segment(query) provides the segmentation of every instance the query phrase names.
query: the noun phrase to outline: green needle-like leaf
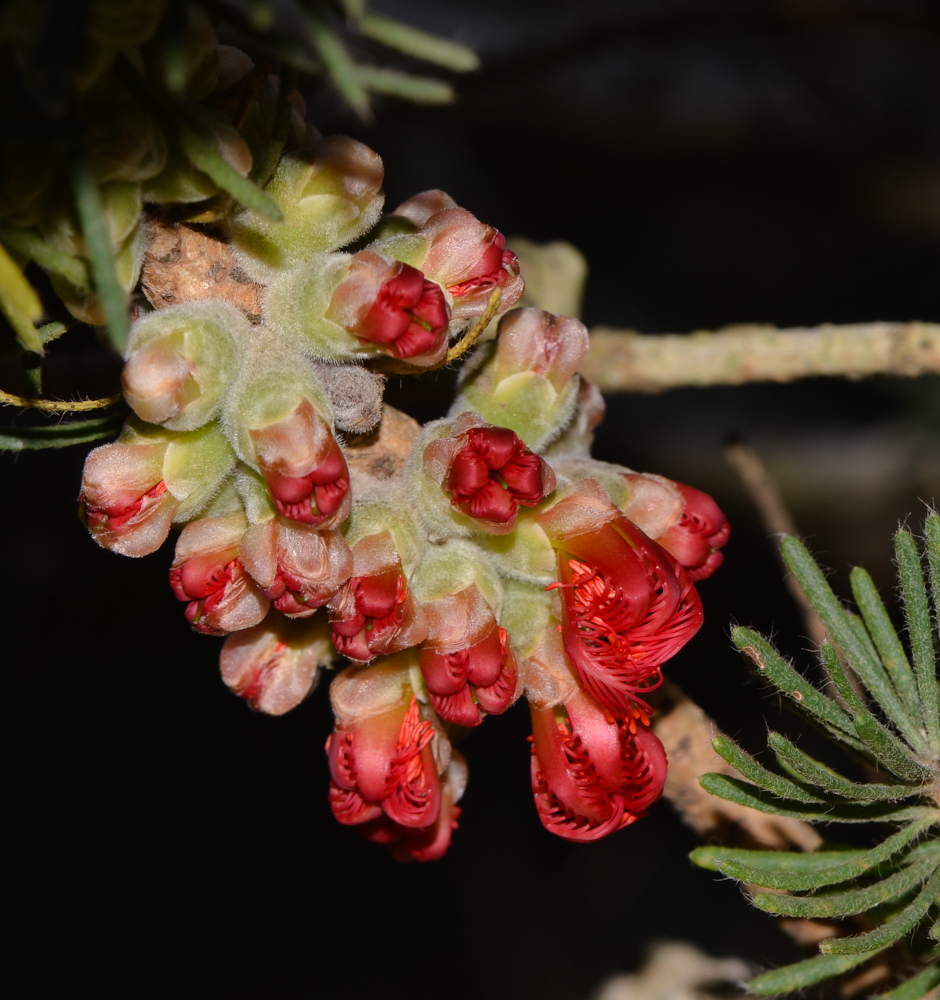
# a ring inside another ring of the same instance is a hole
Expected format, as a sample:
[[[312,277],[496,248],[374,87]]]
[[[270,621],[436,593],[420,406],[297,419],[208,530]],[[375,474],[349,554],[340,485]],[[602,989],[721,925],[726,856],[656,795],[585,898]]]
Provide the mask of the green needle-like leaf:
[[[349,104],[363,119],[368,118],[370,113],[368,94],[359,77],[358,68],[349,53],[341,37],[319,17],[311,15],[308,20],[311,40],[330,77]]]
[[[14,251],[34,261],[46,270],[61,276],[79,291],[87,291],[90,286],[88,271],[84,261],[79,258],[63,252],[45,241],[35,232],[5,223],[0,223],[0,240]]]
[[[928,563],[930,571],[931,587],[935,614],[940,615],[940,516],[935,512],[930,512],[925,523],[925,539]],[[940,754],[940,707],[938,707],[937,689],[935,684],[927,694],[927,699],[922,703],[928,724],[928,738],[931,748],[936,754]],[[924,672],[925,687],[930,675],[929,666]]]
[[[805,873],[784,870],[768,871],[732,861],[716,860],[716,864],[721,872],[737,880],[775,889],[791,891],[808,891],[827,885],[833,885],[862,875],[877,865],[898,853],[940,818],[940,814],[932,810],[922,810],[919,817],[874,848],[864,852],[852,859],[829,868]]]
[[[857,567],[851,572],[850,581],[854,597],[883,663],[891,678],[897,691],[913,718],[921,720],[921,706],[915,677],[895,628],[891,622],[884,604],[869,574],[863,568]]]
[[[748,984],[748,989],[751,994],[758,996],[768,996],[795,991],[822,981],[845,972],[876,955],[878,951],[873,951],[860,955],[844,955],[834,956],[822,955],[768,972],[754,978]]]
[[[281,75],[277,102],[271,136],[266,148],[253,165],[252,179],[261,189],[265,186],[273,174],[281,157],[290,127],[292,108],[292,101],[296,84],[296,73],[288,67]]]
[[[101,301],[107,321],[108,332],[113,346],[118,352],[123,353],[129,332],[128,297],[119,283],[101,196],[87,157],[79,156],[72,166],[72,180],[76,207],[91,263],[95,289]]]
[[[809,872],[831,868],[855,858],[864,853],[863,849],[851,849],[836,851],[796,852],[761,850],[715,846],[703,846],[692,851],[689,856],[693,863],[702,868],[713,871],[719,871],[718,861],[731,861],[761,870]]]
[[[934,872],[940,862],[940,855],[935,854],[905,868],[873,885],[838,893],[803,897],[764,893],[757,894],[752,901],[758,908],[770,913],[801,918],[829,918],[861,913],[903,894],[920,884]]]
[[[836,795],[849,799],[869,802],[886,801],[895,801],[920,793],[920,786],[865,783],[853,782],[805,754],[778,733],[770,733],[768,743],[775,752],[782,765],[787,766],[803,780]]]
[[[480,68],[480,60],[473,50],[459,43],[438,37],[379,14],[367,13],[360,19],[359,30],[363,35],[415,58],[436,64],[456,72],[467,72]]]
[[[859,737],[884,766],[903,781],[915,783],[928,783],[934,781],[936,776],[931,770],[919,764],[910,757],[911,751],[906,745],[871,715],[867,708],[862,707],[855,716],[855,728]]]
[[[940,982],[940,964],[934,964],[929,966],[894,989],[873,999],[874,1000],[920,1000],[933,990]]]
[[[760,787],[781,797],[809,803],[824,803],[824,799],[819,798],[793,782],[768,770],[761,765],[726,736],[718,736],[711,743],[716,752],[747,779]]]
[[[932,626],[923,575],[914,538],[908,531],[899,531],[895,536],[895,551],[918,687],[930,745],[935,752],[940,752],[940,720],[938,716],[938,698],[936,678],[936,667],[932,635]]]
[[[356,70],[359,81],[368,91],[411,101],[415,103],[431,105],[439,105],[451,103],[455,97],[454,89],[446,82],[432,78],[419,76],[388,68],[375,66],[359,65]]]
[[[123,415],[112,416],[59,424],[54,426],[11,429],[0,429],[0,451],[11,451],[15,452],[67,447],[73,445],[87,443],[117,435],[123,420]]]
[[[886,947],[908,934],[921,920],[936,900],[940,887],[940,870],[937,870],[931,877],[913,901],[897,915],[872,931],[854,936],[823,941],[820,946],[820,951],[824,954],[838,955],[855,954]]]

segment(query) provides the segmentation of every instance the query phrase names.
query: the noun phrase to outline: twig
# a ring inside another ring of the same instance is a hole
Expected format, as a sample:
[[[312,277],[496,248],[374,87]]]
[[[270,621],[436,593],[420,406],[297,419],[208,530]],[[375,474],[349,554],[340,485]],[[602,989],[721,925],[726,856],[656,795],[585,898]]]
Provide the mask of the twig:
[[[758,510],[762,523],[768,535],[797,534],[795,524],[775,481],[771,476],[756,450],[748,444],[736,442],[727,444],[724,450],[725,458],[738,475],[748,495]],[[788,589],[800,609],[809,638],[818,646],[828,633],[795,579],[783,562],[778,549],[778,556],[785,571]]]
[[[761,325],[738,326],[715,332],[699,331],[689,334],[644,335],[602,327],[592,329],[590,348],[581,373],[605,392],[657,392],[680,387],[742,384],[752,382],[787,382],[814,376],[861,378],[879,374],[906,376],[940,373],[940,324],[917,322],[882,322],[839,326],[826,324],[813,328],[780,329]]]
[[[0,404],[40,410],[55,413],[63,413],[87,411],[106,408],[114,405],[121,401],[123,397],[120,393],[111,396],[95,399],[88,399],[71,402],[39,399],[19,396],[0,390]]]

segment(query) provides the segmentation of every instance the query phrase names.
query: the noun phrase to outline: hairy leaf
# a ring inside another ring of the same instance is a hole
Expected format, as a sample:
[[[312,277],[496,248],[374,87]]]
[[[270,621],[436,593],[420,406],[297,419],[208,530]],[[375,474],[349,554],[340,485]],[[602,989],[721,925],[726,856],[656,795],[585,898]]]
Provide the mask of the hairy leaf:
[[[874,1000],[920,1000],[940,983],[940,964],[935,964],[929,966],[894,989],[873,999]]]
[[[711,743],[716,752],[747,779],[760,787],[784,798],[789,798],[808,803],[822,803],[826,800],[814,795],[795,783],[772,772],[762,766],[752,757],[735,744],[731,739],[725,736],[718,736]]]
[[[114,436],[119,430],[124,419],[121,415],[64,423],[49,427],[11,428],[0,429],[0,451],[17,451],[61,448],[77,444],[82,444]]]
[[[436,64],[456,72],[467,72],[480,68],[480,61],[475,52],[462,44],[438,37],[379,14],[367,13],[360,19],[359,30],[363,35],[415,58]]]
[[[836,956],[822,955],[768,972],[756,977],[749,982],[748,989],[751,994],[758,996],[767,996],[794,991],[843,973],[874,956],[878,951],[871,951],[861,955],[842,955]]]
[[[759,850],[742,848],[732,848],[717,846],[703,846],[692,851],[689,856],[696,866],[709,870],[719,871],[717,862],[722,859],[748,865],[760,870],[810,872],[829,868],[855,858],[864,853],[862,849],[808,852]]]

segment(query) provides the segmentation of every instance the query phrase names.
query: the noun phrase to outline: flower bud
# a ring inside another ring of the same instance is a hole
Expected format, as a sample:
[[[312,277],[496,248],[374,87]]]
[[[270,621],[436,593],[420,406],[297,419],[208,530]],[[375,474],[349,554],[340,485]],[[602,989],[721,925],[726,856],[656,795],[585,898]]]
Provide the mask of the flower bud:
[[[708,577],[723,563],[723,555],[720,550],[729,539],[730,527],[726,518],[711,496],[682,483],[673,483],[674,487],[682,494],[685,504],[679,521],[671,526],[657,539],[660,545],[675,558],[680,565],[686,568],[692,580],[697,581]]]
[[[315,357],[343,360],[374,357],[381,353],[419,365],[434,365],[445,356],[450,311],[441,288],[415,268],[365,249],[351,257],[341,253],[314,260],[305,266],[286,274],[267,291],[264,313],[291,342]]]
[[[532,786],[539,817],[546,829],[565,839],[582,842],[598,840],[635,821],[661,794],[667,771],[666,755],[660,742],[647,726],[629,726],[617,720],[585,693],[579,692],[554,709],[532,709]]]
[[[185,617],[197,631],[212,635],[222,635],[258,624],[268,612],[270,601],[260,591],[244,568],[238,554],[240,542],[248,526],[242,515],[223,518],[204,518],[189,525],[182,532],[177,542],[175,558],[170,571],[170,585],[178,600],[186,602]]]
[[[441,777],[441,804],[437,820],[431,825],[422,829],[409,828],[396,823],[384,815],[359,827],[361,834],[371,842],[387,845],[395,859],[402,862],[436,860],[443,856],[449,847],[453,831],[457,829],[461,810],[456,804],[462,796],[467,782],[468,770],[464,758],[456,751],[452,751],[452,757],[447,769]]]
[[[248,428],[258,466],[267,484],[279,513],[292,520],[325,529],[339,525],[348,515],[351,503],[349,492],[349,474],[344,455],[329,427],[308,400],[304,399],[286,416],[266,426]]]
[[[698,631],[702,621],[701,601],[685,570],[612,505],[598,482],[585,479],[550,509],[536,517],[559,554],[559,581],[548,588],[560,591],[562,634],[565,650],[585,689],[601,704],[620,716],[638,717],[649,710],[641,696],[661,684],[660,667]]]
[[[412,260],[407,261],[420,267],[429,278],[446,288],[454,300],[452,316],[456,319],[474,319],[482,315],[494,288],[501,290],[500,311],[511,308],[521,296],[525,286],[520,273],[516,255],[507,249],[503,234],[479,221],[468,211],[459,207],[441,191],[429,191],[415,196],[398,207],[392,215],[408,219],[416,226],[417,234],[426,249],[419,264]],[[395,239],[388,242],[389,251],[394,253]]]
[[[238,308],[220,301],[206,301],[174,306],[145,315],[135,323],[130,334],[122,383],[126,401],[143,420],[175,430],[188,431],[200,426],[216,415],[235,372],[238,351],[237,342],[250,336],[250,326]]]
[[[86,458],[79,501],[81,517],[96,542],[103,547],[133,557],[144,556],[157,550],[167,538],[178,501],[168,490],[163,479],[163,465],[168,441],[150,443],[112,443],[93,449]]]
[[[373,227],[379,218],[384,200],[381,190],[384,173],[381,158],[364,144],[343,136],[322,138],[310,153],[293,153],[282,157],[265,190],[276,200],[284,215],[283,222],[274,222],[250,211],[242,211],[232,221],[233,247],[242,265],[252,279],[267,283],[280,271],[302,264],[314,254],[332,251],[357,239]]]
[[[582,377],[579,381],[577,406],[574,420],[570,425],[546,450],[546,457],[554,464],[557,457],[589,458],[593,444],[595,430],[603,421],[606,410],[606,404],[598,387]]]
[[[320,530],[275,516],[249,527],[240,543],[239,556],[243,566],[251,575],[266,597],[272,601],[276,610],[291,618],[308,617],[327,602],[350,577],[353,564],[352,554],[341,532],[337,530]]]
[[[519,506],[536,506],[556,488],[554,472],[541,458],[530,451],[514,432],[506,428],[489,425],[474,413],[463,413],[452,424],[448,437],[439,436],[423,449],[424,471],[450,499],[452,509],[463,517],[457,522],[493,534],[507,534],[515,528]]]
[[[360,825],[380,818],[383,814],[397,824],[410,829],[427,829],[437,821],[441,805],[440,773],[448,767],[449,748],[439,765],[432,746],[437,734],[418,701],[411,682],[412,658],[396,657],[368,667],[350,667],[338,675],[331,686],[331,699],[337,724],[327,743],[331,777],[330,804],[336,820],[347,825]]]
[[[253,709],[271,715],[282,715],[299,705],[315,688],[320,668],[329,666],[335,655],[325,620],[321,615],[309,622],[295,622],[270,613],[261,624],[230,635],[226,640],[220,658],[221,677],[232,692],[246,700]]]
[[[329,602],[329,615],[333,641],[339,652],[355,661],[367,662],[375,657],[408,648],[422,641],[427,636],[427,623],[422,609],[416,604],[402,568],[401,557],[390,532],[366,536],[352,545],[353,561],[352,578]]]
[[[532,307],[512,311],[500,321],[497,340],[480,347],[463,372],[460,393],[452,412],[474,410],[488,420],[514,430],[535,450],[541,452],[570,421],[578,402],[579,381],[575,376],[589,344],[587,330],[579,320],[554,316]]]

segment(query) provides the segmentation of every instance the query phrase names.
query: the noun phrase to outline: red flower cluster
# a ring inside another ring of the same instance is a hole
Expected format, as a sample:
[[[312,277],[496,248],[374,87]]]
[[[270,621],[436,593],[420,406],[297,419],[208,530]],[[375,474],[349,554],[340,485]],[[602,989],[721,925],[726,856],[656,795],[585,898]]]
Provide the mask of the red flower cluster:
[[[450,316],[441,288],[425,278],[421,271],[407,265],[401,265],[401,271],[383,285],[356,333],[363,340],[390,346],[394,357],[408,359],[436,352],[445,340]]]

